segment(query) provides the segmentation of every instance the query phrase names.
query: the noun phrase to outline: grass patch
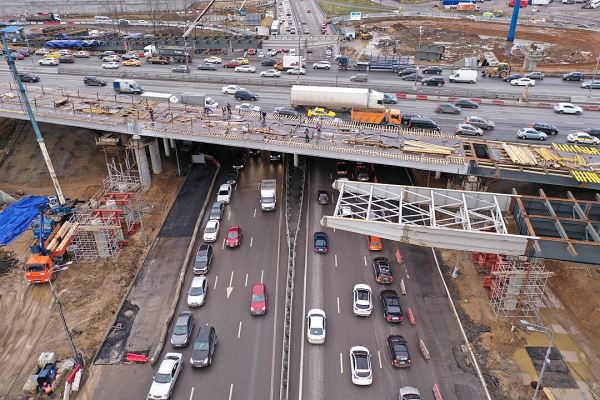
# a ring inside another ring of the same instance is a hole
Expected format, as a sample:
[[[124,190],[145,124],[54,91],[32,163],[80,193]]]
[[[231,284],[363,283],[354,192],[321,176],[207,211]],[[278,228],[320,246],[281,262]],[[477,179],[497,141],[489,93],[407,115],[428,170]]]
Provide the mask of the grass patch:
[[[364,13],[373,13],[390,11],[398,8],[395,8],[382,5],[375,1],[367,0],[336,0],[332,1],[322,0],[318,0],[318,4],[327,17],[330,18],[336,16],[349,16],[351,11],[356,11]]]

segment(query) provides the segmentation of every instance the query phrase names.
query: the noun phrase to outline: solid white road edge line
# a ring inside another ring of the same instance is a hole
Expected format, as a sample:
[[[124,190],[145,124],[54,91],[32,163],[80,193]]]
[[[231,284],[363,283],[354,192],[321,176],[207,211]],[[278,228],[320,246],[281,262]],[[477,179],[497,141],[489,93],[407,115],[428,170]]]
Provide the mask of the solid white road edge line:
[[[305,329],[306,301],[307,278],[308,262],[308,257],[309,251],[308,247],[309,239],[309,229],[306,229],[305,242],[305,255],[303,284],[302,317],[301,339],[300,358],[298,400],[302,400],[303,392],[303,375],[304,357],[304,353],[306,334]],[[306,227],[308,227],[309,221],[310,210],[310,206],[307,206],[306,221]],[[307,189],[310,190],[310,179],[308,179]]]
[[[277,251],[276,269],[275,286],[275,308],[274,313],[272,349],[271,366],[270,394],[270,400],[274,400],[274,385],[275,364],[276,346],[278,311],[278,303],[279,293],[278,289],[279,285],[279,271],[281,251],[281,244],[282,222],[282,213],[283,207],[279,207],[279,212],[278,242]],[[280,194],[284,191],[281,189]],[[260,190],[260,183],[259,188]]]

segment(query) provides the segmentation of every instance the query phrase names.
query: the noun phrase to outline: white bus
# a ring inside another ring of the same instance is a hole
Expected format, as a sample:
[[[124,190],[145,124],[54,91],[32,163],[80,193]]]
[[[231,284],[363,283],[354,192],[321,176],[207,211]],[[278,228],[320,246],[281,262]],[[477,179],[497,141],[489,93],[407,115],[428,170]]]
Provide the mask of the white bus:
[[[278,35],[280,32],[280,21],[276,19],[277,20],[273,20],[270,30],[270,34],[273,35]]]

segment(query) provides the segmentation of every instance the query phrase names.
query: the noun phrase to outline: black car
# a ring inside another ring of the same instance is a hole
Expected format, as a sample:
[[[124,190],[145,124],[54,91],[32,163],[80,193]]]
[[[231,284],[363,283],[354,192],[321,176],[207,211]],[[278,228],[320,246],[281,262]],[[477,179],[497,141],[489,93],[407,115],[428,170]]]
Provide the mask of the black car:
[[[173,347],[185,347],[188,343],[193,331],[194,323],[194,316],[192,312],[188,311],[180,312],[176,319],[175,325],[171,337],[170,342]]]
[[[454,102],[455,107],[456,106],[462,108],[471,108],[475,109],[479,107],[479,104],[472,101],[468,99],[459,99]]]
[[[29,73],[19,73],[19,77],[22,82],[27,82],[29,83],[38,82],[40,81],[40,77],[36,75]]]
[[[328,205],[330,202],[330,196],[328,191],[326,190],[318,190],[317,193],[317,200],[320,205]]]
[[[376,257],[373,262],[373,267],[375,275],[376,280],[378,283],[389,284],[393,282],[393,276],[388,257]]]
[[[214,64],[210,63],[201,63],[203,64],[199,64],[197,67],[198,70],[215,71],[217,70],[217,68]]]
[[[190,362],[193,367],[205,367],[212,364],[217,342],[217,336],[215,328],[209,325],[205,325],[200,327],[195,341],[193,345],[192,353],[190,358]]]
[[[86,76],[88,77],[84,77],[83,81],[86,86],[106,86],[107,82],[106,81],[94,76]]]
[[[403,113],[401,117],[401,124],[407,126],[410,124],[410,120],[413,118],[422,118],[423,116],[419,114],[408,112],[407,113]]]
[[[261,153],[261,151],[257,149],[249,149],[249,155],[252,157],[260,157]]]
[[[407,81],[420,81],[424,78],[423,77],[421,74],[413,73],[414,74],[404,75],[402,78],[402,80]]]
[[[279,152],[270,151],[269,154],[269,158],[271,162],[278,162],[282,160],[282,154]]]
[[[221,202],[214,202],[211,207],[211,209],[209,215],[209,220],[221,220],[222,218],[224,206],[225,205]]]
[[[313,238],[314,247],[314,251],[317,253],[321,253],[322,254],[327,253],[328,249],[328,235],[324,232],[315,232]]]
[[[213,254],[212,246],[207,244],[203,244],[198,248],[194,262],[193,270],[195,274],[205,274],[209,272],[210,266],[212,260]]]
[[[338,161],[336,164],[336,172],[337,176],[344,177],[348,175],[348,173],[349,167],[347,162],[345,161]]]
[[[384,97],[383,100],[378,100],[378,104],[397,104],[398,102],[396,95],[387,93],[384,93]]]
[[[277,60],[275,59],[265,59],[261,61],[261,66],[275,66],[277,64]]]
[[[66,54],[68,55],[62,55],[59,59],[59,63],[75,63],[75,57],[72,55]]]
[[[600,128],[587,128],[582,131],[592,136],[600,138]]]
[[[116,52],[107,50],[103,52],[98,56],[100,60],[101,59],[107,56],[116,55],[118,54]]]
[[[422,72],[425,74],[442,74],[443,71],[441,67],[435,66],[431,66],[424,68]]]
[[[252,92],[245,90],[239,90],[235,92],[234,96],[236,100],[248,100],[257,101],[259,96]]]
[[[442,86],[445,84],[445,80],[443,77],[439,76],[440,77],[436,76],[434,77],[430,77],[422,80],[422,85],[427,86]]]
[[[538,131],[544,132],[545,133],[549,135],[555,135],[559,133],[559,129],[553,125],[541,122],[536,122],[531,125],[531,127]]]
[[[226,174],[225,179],[226,183],[232,185],[232,187],[236,186],[238,181],[239,175],[238,171],[237,170],[233,170],[233,171]]]
[[[410,367],[412,363],[410,356],[406,339],[400,335],[391,335],[387,337],[388,349],[389,349],[393,367]]]
[[[189,68],[185,65],[180,65],[176,66],[171,69],[172,73],[188,73],[190,72]]]
[[[513,81],[511,80],[519,79],[525,77],[525,75],[521,74],[511,74],[504,78],[503,81],[508,82]]]
[[[416,68],[408,67],[410,68],[406,68],[398,72],[398,76],[405,76],[413,74],[416,74],[417,72]]]
[[[398,293],[394,290],[384,290],[380,292],[380,301],[383,307],[384,317],[388,322],[399,323],[403,321],[403,311],[400,302]]]
[[[295,117],[299,116],[299,113],[297,111],[283,107],[277,107],[279,108],[275,108],[274,113],[281,115],[287,116],[291,116]]]
[[[357,163],[354,171],[355,179],[362,182],[368,182],[370,179],[369,173],[368,169],[366,165],[361,163]]]
[[[571,72],[567,73],[562,76],[562,80],[571,81],[581,81],[585,79],[585,77],[584,73],[580,72]]]
[[[240,171],[238,170],[242,170],[245,168],[246,160],[244,157],[240,157],[236,159],[235,159],[232,166],[233,166],[234,169]]]

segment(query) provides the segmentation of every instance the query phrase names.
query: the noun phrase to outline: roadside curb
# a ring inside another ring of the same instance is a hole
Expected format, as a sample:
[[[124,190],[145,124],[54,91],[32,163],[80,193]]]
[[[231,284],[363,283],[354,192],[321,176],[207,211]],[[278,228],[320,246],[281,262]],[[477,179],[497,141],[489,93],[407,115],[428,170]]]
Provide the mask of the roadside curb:
[[[472,98],[466,97],[474,102],[481,104],[486,104],[500,106],[510,106],[534,108],[544,108],[548,109],[553,107],[555,103],[551,102],[543,102],[539,101],[531,102],[515,100],[490,99],[488,98]],[[400,93],[396,93],[396,97],[400,100],[411,100],[430,101],[453,102],[460,98],[464,98],[465,97],[451,96],[441,96],[416,94]],[[582,104],[577,104],[587,111],[600,111],[600,105],[594,104]]]
[[[160,336],[160,340],[156,346],[150,360],[151,365],[155,364],[163,347],[170,322],[172,319],[178,304],[179,297],[184,280],[191,254],[192,253],[199,229],[201,224],[215,183],[220,171],[220,167],[216,166],[215,173],[211,182],[206,198],[198,216],[194,229],[184,260],[180,269],[179,277],[176,284],[175,293],[170,308],[170,312],[164,323]]]

